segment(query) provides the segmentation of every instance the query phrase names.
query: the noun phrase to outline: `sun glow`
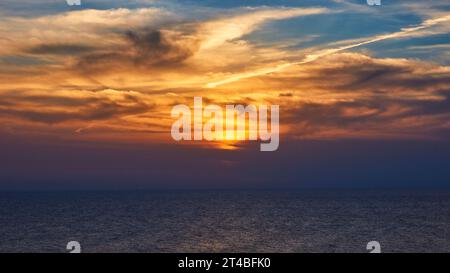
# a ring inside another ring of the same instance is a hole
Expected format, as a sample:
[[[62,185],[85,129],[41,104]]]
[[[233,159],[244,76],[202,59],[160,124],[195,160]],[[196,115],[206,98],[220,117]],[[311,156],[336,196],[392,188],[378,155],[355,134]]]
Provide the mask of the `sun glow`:
[[[254,105],[226,105],[226,110],[223,112],[221,107],[217,105],[208,105],[203,108],[203,102],[201,97],[194,97],[194,109],[193,113],[187,105],[182,104],[174,106],[171,113],[171,117],[179,119],[173,123],[171,133],[173,139],[177,141],[185,140],[189,140],[199,141],[203,140],[210,141],[242,141],[247,140],[252,141],[261,140],[269,143],[261,143],[261,151],[274,151],[278,149],[279,141],[279,105],[272,105],[269,109],[266,104],[258,107]],[[270,116],[270,125],[268,125],[268,116]]]

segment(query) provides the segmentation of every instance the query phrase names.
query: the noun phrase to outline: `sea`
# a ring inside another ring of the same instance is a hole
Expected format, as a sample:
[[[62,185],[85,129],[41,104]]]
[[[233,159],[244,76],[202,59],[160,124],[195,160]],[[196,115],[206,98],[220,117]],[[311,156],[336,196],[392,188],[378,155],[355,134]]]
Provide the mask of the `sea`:
[[[0,252],[69,252],[66,245],[71,241],[79,242],[82,252],[115,253],[119,252],[164,253],[182,252],[195,253],[211,252],[246,253],[336,253],[366,253],[368,242],[375,241],[379,243],[381,252],[450,252],[450,190],[410,190],[394,189],[372,190],[333,190],[317,189],[313,190],[252,190],[246,191],[228,190],[142,191],[98,191],[0,192]]]

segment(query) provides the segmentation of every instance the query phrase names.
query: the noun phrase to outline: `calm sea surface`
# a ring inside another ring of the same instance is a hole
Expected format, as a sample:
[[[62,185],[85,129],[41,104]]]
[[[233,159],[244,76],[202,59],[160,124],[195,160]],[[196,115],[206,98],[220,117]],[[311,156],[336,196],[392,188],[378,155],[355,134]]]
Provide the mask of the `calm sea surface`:
[[[383,252],[450,252],[450,191],[435,191],[429,190],[407,191],[398,190],[386,191],[307,190],[303,191],[203,191],[131,192],[0,192],[0,252],[66,252],[66,243],[73,240],[81,242],[82,252],[366,252],[366,243],[373,240],[380,241]]]

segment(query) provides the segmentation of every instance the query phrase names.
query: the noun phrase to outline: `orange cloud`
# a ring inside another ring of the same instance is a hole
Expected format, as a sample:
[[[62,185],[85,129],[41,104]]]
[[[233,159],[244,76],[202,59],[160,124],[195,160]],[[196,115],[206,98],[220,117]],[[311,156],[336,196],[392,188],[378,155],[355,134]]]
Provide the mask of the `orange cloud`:
[[[352,137],[363,138],[378,137],[401,138],[439,137],[448,130],[450,110],[448,96],[450,81],[450,68],[430,63],[403,59],[378,59],[355,53],[342,53],[344,50],[383,40],[416,35],[421,31],[450,21],[450,17],[431,19],[416,27],[407,28],[395,33],[377,36],[324,50],[309,49],[309,55],[293,50],[271,47],[257,47],[242,37],[269,21],[294,17],[327,13],[325,9],[246,9],[230,16],[194,22],[178,22],[179,18],[167,11],[154,9],[96,11],[88,10],[36,18],[2,18],[0,26],[1,42],[0,61],[8,64],[0,66],[0,120],[4,126],[1,130],[14,134],[35,134],[80,139],[104,139],[129,142],[141,141],[158,142],[170,142],[170,108],[177,103],[191,104],[194,95],[201,95],[208,104],[280,104],[282,133],[288,139],[310,138],[314,139]],[[306,55],[299,62],[299,54]]]

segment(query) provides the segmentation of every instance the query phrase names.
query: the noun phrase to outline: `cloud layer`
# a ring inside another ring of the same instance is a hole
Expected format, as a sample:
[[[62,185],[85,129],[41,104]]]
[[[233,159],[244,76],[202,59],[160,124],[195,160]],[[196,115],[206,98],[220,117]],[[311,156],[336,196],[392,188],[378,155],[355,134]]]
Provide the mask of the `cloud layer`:
[[[325,8],[294,8],[278,7],[238,8],[225,11],[209,10],[195,19],[184,17],[166,8],[147,7],[134,9],[80,10],[33,17],[5,16],[0,19],[0,119],[5,125],[4,130],[14,134],[56,135],[65,138],[82,138],[124,141],[138,139],[151,142],[170,142],[170,108],[177,103],[191,103],[193,95],[202,95],[206,101],[219,104],[232,103],[274,103],[282,105],[282,133],[291,141],[302,139],[375,138],[416,138],[439,139],[446,137],[449,127],[449,103],[450,67],[426,60],[376,56],[373,51],[343,52],[380,42],[425,38],[448,33],[450,26],[449,14],[432,12],[429,18],[403,28],[370,36],[348,38],[336,41],[332,44],[318,44],[302,48],[291,46],[292,41],[255,42],[250,36],[259,34],[264,37],[264,28],[285,21],[296,20],[306,29],[311,18],[323,18],[342,11]],[[311,41],[322,37],[309,35]],[[418,45],[422,50],[430,47]],[[152,132],[148,136],[141,132]]]

